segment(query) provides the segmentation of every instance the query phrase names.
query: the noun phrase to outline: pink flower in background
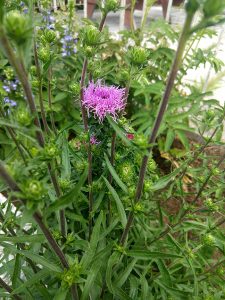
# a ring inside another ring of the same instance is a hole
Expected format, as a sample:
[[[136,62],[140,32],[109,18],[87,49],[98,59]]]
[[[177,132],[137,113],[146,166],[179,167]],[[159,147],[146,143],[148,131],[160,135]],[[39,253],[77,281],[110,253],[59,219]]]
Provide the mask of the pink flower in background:
[[[100,144],[100,140],[99,142],[96,137],[93,135],[90,137],[90,144],[95,145],[96,145]]]
[[[126,135],[129,140],[133,140],[134,138],[134,134],[132,133],[127,133]]]
[[[117,117],[118,112],[123,110],[125,106],[124,99],[125,94],[125,90],[114,86],[110,86],[102,85],[100,80],[96,84],[92,82],[89,85],[84,91],[83,104],[86,108],[88,112],[92,112],[94,115],[94,117],[99,119],[101,124],[106,116],[107,115],[113,116],[114,121]]]

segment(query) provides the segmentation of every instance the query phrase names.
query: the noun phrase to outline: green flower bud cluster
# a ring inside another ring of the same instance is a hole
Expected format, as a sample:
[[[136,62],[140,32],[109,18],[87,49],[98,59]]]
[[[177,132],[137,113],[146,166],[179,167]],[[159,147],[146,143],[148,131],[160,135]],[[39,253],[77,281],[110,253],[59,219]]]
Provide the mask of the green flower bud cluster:
[[[208,234],[204,235],[204,236],[202,240],[204,245],[210,246],[214,246],[216,241],[213,235],[209,234]]]
[[[40,37],[40,39],[43,45],[46,45],[54,43],[56,39],[56,35],[55,31],[49,29],[45,29],[42,33]]]
[[[13,11],[8,12],[6,16],[5,15],[4,23],[7,35],[19,46],[24,45],[32,36],[32,24],[29,16],[21,13],[17,10],[13,10]]]
[[[38,180],[32,179],[31,179],[27,181],[22,188],[23,191],[25,196],[25,199],[31,200],[38,201],[42,198],[44,193],[45,193],[45,190],[42,182]]]
[[[210,18],[215,16],[221,13],[222,13],[225,8],[225,4],[224,0],[206,0],[204,3],[203,7],[203,11],[205,18]]]
[[[128,57],[133,64],[136,65],[142,65],[146,63],[147,63],[148,55],[147,50],[144,48],[137,46],[133,47],[128,50]]]
[[[215,204],[211,198],[208,198],[208,199],[204,201],[204,205],[211,211],[213,212],[217,212],[219,209],[218,205]]]
[[[73,149],[74,150],[79,151],[81,149],[82,145],[82,143],[80,139],[76,137],[77,138],[72,139],[69,143],[69,144]]]
[[[219,168],[214,168],[212,171],[213,175],[216,176],[220,175],[221,171]]]
[[[75,83],[71,84],[69,88],[71,89],[69,90],[73,93],[72,94],[76,95],[76,96],[80,94],[80,84],[78,83]]]
[[[104,7],[101,8],[104,13],[106,14],[110,12],[116,12],[120,7],[120,1],[116,0],[106,0],[104,3]]]
[[[95,51],[94,52],[94,48],[93,47],[88,45],[89,46],[84,47],[84,52],[85,56],[89,58],[93,56]]]
[[[87,166],[88,165],[87,161],[82,158],[78,159],[74,161],[73,160],[73,164],[75,168],[75,169],[79,174],[83,173],[83,172]]]
[[[114,250],[122,254],[126,254],[126,251],[124,247],[120,245],[116,244]]]
[[[44,63],[46,63],[50,61],[51,57],[51,52],[49,47],[41,47],[38,52],[38,56],[40,60]]]
[[[36,66],[32,65],[30,68],[30,72],[32,76],[35,76],[37,74],[37,70]]]
[[[93,46],[99,43],[100,41],[100,36],[101,36],[100,32],[95,26],[91,25],[88,25],[84,27],[84,28],[81,32],[81,38],[83,42],[84,45],[89,46]]]
[[[14,77],[14,73],[13,68],[8,66],[9,67],[5,67],[4,72],[5,75],[8,80],[12,80]]]
[[[57,240],[55,241],[60,241],[62,238],[62,236],[60,232],[61,231],[55,230],[52,232],[53,237]]]
[[[136,214],[143,213],[144,212],[144,208],[142,204],[140,203],[136,203],[133,208],[134,213]]]
[[[152,189],[153,183],[151,179],[146,179],[144,183],[144,191],[148,193],[152,191]]]
[[[39,86],[39,80],[35,79],[33,79],[31,83],[33,88],[38,88]]]
[[[46,144],[43,150],[43,156],[45,160],[50,160],[54,158],[59,154],[59,150],[57,146],[53,143],[49,143],[47,144]]]
[[[143,134],[135,134],[134,140],[133,140],[134,142],[139,148],[144,149],[148,148],[149,144],[148,143],[148,138]]]
[[[186,9],[187,14],[193,15],[199,8],[199,4],[198,0],[188,0],[185,6],[185,11]]]
[[[119,171],[119,175],[122,181],[126,182],[129,184],[127,185],[132,185],[133,182],[132,182],[135,176],[135,171],[133,166],[130,161],[126,161],[122,163],[121,163],[118,170]]]
[[[29,126],[31,124],[32,120],[32,118],[29,111],[25,108],[21,108],[16,112],[16,116],[15,117],[17,122],[22,126]]]
[[[74,263],[70,268],[63,273],[62,278],[62,284],[70,287],[80,279],[81,272],[82,270],[82,266],[78,263]]]
[[[61,179],[63,178],[59,179],[59,185],[63,192],[67,191],[70,187],[71,185],[71,184],[70,180],[66,179]]]
[[[66,240],[66,244],[69,245],[73,243],[75,239],[74,235],[71,233],[70,232],[67,236]]]
[[[102,190],[103,186],[103,182],[99,180],[95,181],[93,181],[92,187],[93,191],[98,192],[100,192]]]
[[[155,172],[157,168],[157,165],[153,158],[149,158],[147,166],[148,171],[151,172]]]

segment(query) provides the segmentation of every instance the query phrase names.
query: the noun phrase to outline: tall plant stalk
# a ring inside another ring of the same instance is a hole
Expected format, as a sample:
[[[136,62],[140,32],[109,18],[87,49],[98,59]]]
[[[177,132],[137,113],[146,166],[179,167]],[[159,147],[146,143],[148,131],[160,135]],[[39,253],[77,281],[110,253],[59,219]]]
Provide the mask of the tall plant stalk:
[[[25,71],[23,62],[21,57],[19,61],[18,61],[11,46],[7,37],[4,32],[4,31],[0,26],[0,41],[5,51],[7,57],[10,63],[15,70],[18,77],[23,87],[26,97],[31,113],[34,117],[34,123],[37,128],[36,133],[37,140],[40,146],[43,147],[45,143],[44,136],[41,129],[41,125],[38,116],[38,112],[34,100],[31,88],[26,71]],[[56,174],[51,164],[48,164],[48,169],[57,197],[61,197],[61,194]],[[66,234],[66,222],[64,210],[60,210],[60,224],[62,235],[65,236]],[[39,70],[40,81],[41,77],[40,69],[38,61],[36,56],[36,62],[37,70]],[[43,122],[47,123],[44,108],[44,106],[42,107],[43,111]],[[50,133],[47,124],[45,126],[47,133]]]
[[[167,107],[169,99],[179,67],[182,61],[183,54],[185,49],[186,42],[187,42],[194,14],[187,14],[184,26],[180,38],[174,61],[169,75],[166,87],[159,109],[152,131],[147,142],[151,145],[148,149],[148,155],[143,156],[142,163],[140,169],[138,182],[137,184],[136,193],[134,201],[135,204],[140,201],[142,194],[143,187],[145,175],[147,167],[148,160],[152,150],[152,145],[155,141]],[[121,245],[124,245],[131,227],[133,223],[134,219],[134,212],[131,211],[129,214],[126,226],[121,237],[120,242]]]
[[[90,141],[88,141],[87,149],[88,161],[88,175],[89,195],[89,239],[90,239],[92,231],[92,220],[93,200],[92,179],[92,155]],[[83,123],[85,132],[88,133],[88,120],[85,108],[83,104],[84,96],[85,81],[87,70],[88,63],[88,59],[86,58],[85,57],[83,64],[81,77],[80,86],[80,103]],[[99,27],[99,28],[100,33],[103,29],[105,22],[107,14],[104,13],[100,22]]]

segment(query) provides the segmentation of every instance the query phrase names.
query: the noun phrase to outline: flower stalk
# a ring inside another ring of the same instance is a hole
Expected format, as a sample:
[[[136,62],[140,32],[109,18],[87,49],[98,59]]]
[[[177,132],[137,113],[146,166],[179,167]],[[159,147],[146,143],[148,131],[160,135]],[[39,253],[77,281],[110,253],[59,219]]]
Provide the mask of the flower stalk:
[[[185,49],[185,46],[189,36],[190,28],[191,30],[191,25],[194,15],[193,13],[188,13],[185,22],[182,33],[181,34],[173,64],[169,75],[166,87],[159,109],[152,131],[147,142],[151,145],[148,149],[148,155],[143,156],[142,163],[140,169],[138,183],[137,185],[135,198],[134,202],[135,204],[140,201],[142,194],[143,187],[145,175],[147,167],[148,160],[152,150],[152,146],[155,142],[157,135],[159,129],[163,119],[174,84],[178,71],[180,65],[182,61],[183,54]],[[134,212],[130,212],[128,218],[127,223],[120,240],[120,245],[124,245],[134,220]]]
[[[88,176],[89,196],[89,241],[91,236],[92,230],[92,218],[93,202],[92,177],[92,159],[91,146],[89,141],[87,146],[88,164]],[[84,96],[85,80],[87,71],[88,61],[87,56],[84,60],[82,70],[80,85],[80,103],[83,123],[85,132],[88,133],[88,121],[86,111],[84,105],[83,106]],[[101,32],[104,26],[107,14],[103,12],[102,18],[99,25],[99,31]]]

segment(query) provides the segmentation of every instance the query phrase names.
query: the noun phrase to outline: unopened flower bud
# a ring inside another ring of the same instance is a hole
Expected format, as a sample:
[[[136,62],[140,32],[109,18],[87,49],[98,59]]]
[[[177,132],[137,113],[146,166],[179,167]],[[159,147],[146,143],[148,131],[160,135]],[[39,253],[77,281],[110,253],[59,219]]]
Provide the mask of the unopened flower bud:
[[[32,35],[32,28],[31,21],[28,15],[23,14],[18,11],[14,10],[9,12],[6,16],[4,21],[5,25],[5,28],[8,35],[17,45],[21,45],[25,43]]]
[[[146,49],[143,48],[138,46],[136,46],[129,49],[128,53],[128,57],[130,58],[131,63],[138,65],[146,64],[148,55]]]
[[[82,32],[83,38],[83,42],[88,46],[96,45],[99,42],[100,38],[100,33],[98,29],[94,26],[92,25],[88,25],[90,26],[86,26]]]
[[[203,243],[208,246],[213,246],[215,243],[215,239],[211,234],[207,234],[205,235],[204,235],[203,239]]]
[[[207,18],[213,17],[223,12],[224,7],[225,9],[225,4],[224,0],[206,0],[204,3],[203,10],[204,16]]]
[[[37,74],[37,70],[36,66],[32,65],[30,68],[30,71],[31,75],[35,76]]]
[[[42,47],[38,52],[38,56],[40,60],[44,63],[48,62],[49,61],[51,57],[51,53],[49,48],[47,47]]]
[[[4,72],[5,75],[8,80],[12,80],[14,76],[14,73],[13,68],[8,66],[9,67],[5,67]]]
[[[44,157],[47,159],[52,159],[56,157],[58,155],[59,151],[56,145],[52,143],[47,144],[44,148]]]
[[[32,120],[31,116],[28,110],[26,109],[19,109],[16,114],[16,119],[19,124],[23,126],[29,126],[31,124]]]
[[[198,9],[199,8],[199,4],[198,0],[188,0],[185,6],[185,11],[186,9],[187,14],[193,15]]]
[[[56,35],[55,31],[49,29],[45,29],[45,31],[44,31],[42,36],[41,37],[41,41],[44,43],[49,43],[49,44],[53,43],[56,39]]]
[[[119,9],[120,5],[120,1],[116,0],[106,0],[104,4],[104,7],[101,9],[106,13],[108,13],[112,11],[112,12],[116,12]]]
[[[80,91],[80,84],[78,83],[74,83],[70,85],[70,89],[73,94],[75,95],[79,95]]]
[[[42,182],[41,182],[37,180],[30,180],[25,184],[24,191],[25,195],[27,199],[36,200],[36,201],[40,199],[42,196],[44,192],[44,188]]]
[[[69,188],[71,184],[70,180],[64,179],[60,179],[59,181],[59,185],[63,192],[64,192],[69,189]]]

